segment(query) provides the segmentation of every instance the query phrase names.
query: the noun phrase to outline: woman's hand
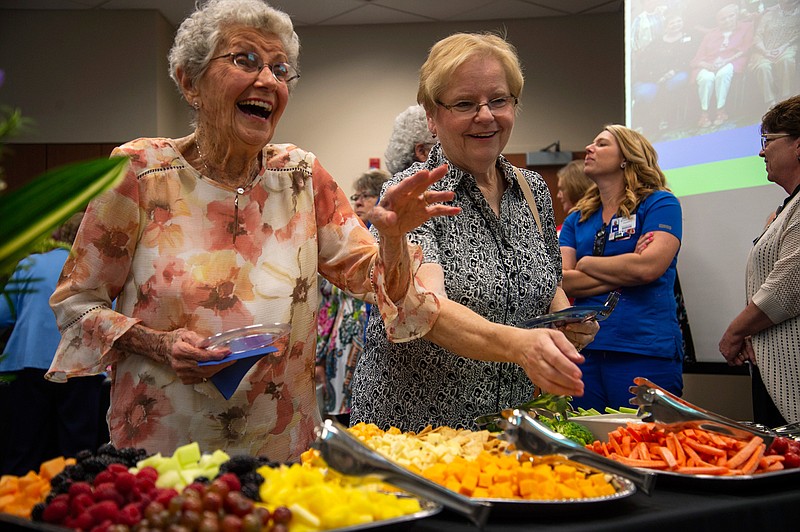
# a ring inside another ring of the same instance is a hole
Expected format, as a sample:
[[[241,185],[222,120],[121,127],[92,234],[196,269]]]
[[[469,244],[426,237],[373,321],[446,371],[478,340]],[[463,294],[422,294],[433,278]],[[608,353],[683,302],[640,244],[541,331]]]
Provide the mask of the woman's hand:
[[[517,337],[513,340],[517,345],[512,352],[517,353],[515,363],[522,367],[531,381],[547,392],[559,395],[583,396],[584,388],[581,371],[577,365],[584,361],[584,357],[578,353],[572,343],[560,331],[552,329],[516,329]]]
[[[654,234],[651,230],[651,232],[643,233],[637,242],[634,253],[641,254],[648,246],[652,242],[654,238]]]
[[[559,329],[566,337],[578,352],[593,341],[596,334],[600,328],[599,323],[593,319],[584,322],[567,324]]]
[[[719,343],[719,348],[720,352],[726,360],[729,365],[734,366],[740,366],[745,363],[746,357],[744,353],[745,347],[745,338],[733,332],[730,327],[725,332]]]
[[[422,170],[387,189],[376,206],[367,214],[367,218],[383,237],[390,238],[399,238],[435,216],[456,215],[462,210],[458,207],[446,206],[438,203],[452,200],[456,194],[451,191],[435,191],[427,190],[429,186],[446,175],[448,169],[446,165],[442,165],[431,171]]]
[[[183,384],[196,384],[207,380],[218,372],[236,361],[206,366],[198,366],[199,362],[215,361],[220,360],[230,353],[228,349],[209,350],[199,347],[204,338],[195,332],[184,328],[163,333],[162,342],[169,351],[167,360],[174,371]]]

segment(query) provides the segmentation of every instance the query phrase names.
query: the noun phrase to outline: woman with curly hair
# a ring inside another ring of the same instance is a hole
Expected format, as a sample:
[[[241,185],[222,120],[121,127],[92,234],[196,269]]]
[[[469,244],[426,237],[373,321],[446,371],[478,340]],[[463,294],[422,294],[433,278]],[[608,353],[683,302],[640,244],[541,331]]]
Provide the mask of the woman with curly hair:
[[[585,387],[584,397],[574,398],[574,406],[600,409],[627,405],[631,396],[628,389],[636,376],[645,377],[679,396],[682,392],[682,338],[676,314],[676,302],[673,296],[678,252],[682,233],[681,207],[677,199],[668,189],[665,177],[657,162],[657,153],[649,141],[637,132],[620,125],[609,125],[586,147],[585,173],[594,182],[563,224],[560,240],[563,268],[563,288],[578,306],[601,305],[610,291],[621,289],[621,297],[614,311],[602,325],[591,345],[581,353],[587,358],[582,368]],[[644,234],[646,245],[636,245]]]
[[[431,148],[436,142],[434,135],[429,131],[426,118],[425,109],[420,105],[412,105],[398,115],[395,119],[393,130],[385,152],[386,165],[389,172],[395,174],[404,170],[416,162],[424,162],[427,158]]]

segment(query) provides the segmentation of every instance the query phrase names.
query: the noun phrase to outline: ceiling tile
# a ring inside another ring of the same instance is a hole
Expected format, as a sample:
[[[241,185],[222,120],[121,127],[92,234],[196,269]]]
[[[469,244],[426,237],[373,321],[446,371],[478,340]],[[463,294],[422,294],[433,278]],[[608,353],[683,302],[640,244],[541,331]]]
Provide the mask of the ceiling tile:
[[[367,24],[432,22],[431,18],[390,9],[379,5],[364,4],[357,9],[340,14],[325,21],[321,24],[328,25]]]
[[[488,2],[484,2],[482,6],[466,11],[456,12],[446,20],[464,21],[469,20],[486,20],[509,19],[546,17],[563,14],[554,9],[516,0],[493,0]]]
[[[455,13],[462,12],[467,12],[486,5],[492,3],[492,0],[460,0],[457,2],[446,1],[416,0],[405,0],[401,1],[393,0],[376,0],[371,4],[387,7],[402,12],[414,14],[436,20],[449,20]]]

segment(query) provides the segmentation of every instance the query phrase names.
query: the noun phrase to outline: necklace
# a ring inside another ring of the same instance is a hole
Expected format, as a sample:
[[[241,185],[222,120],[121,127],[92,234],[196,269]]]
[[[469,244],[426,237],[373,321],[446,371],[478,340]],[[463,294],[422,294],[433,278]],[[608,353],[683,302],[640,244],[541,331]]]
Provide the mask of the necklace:
[[[252,185],[259,172],[260,166],[259,162],[260,158],[257,158],[250,172],[249,178],[246,184],[242,186],[233,187],[238,194],[243,194],[246,188]],[[199,145],[198,137],[199,135],[195,132],[194,142],[200,159],[206,174],[209,179],[213,179],[205,158]]]
[[[199,145],[197,133],[195,133],[194,141],[198,154],[199,157],[207,175],[208,176],[210,177],[210,171],[201,150]]]

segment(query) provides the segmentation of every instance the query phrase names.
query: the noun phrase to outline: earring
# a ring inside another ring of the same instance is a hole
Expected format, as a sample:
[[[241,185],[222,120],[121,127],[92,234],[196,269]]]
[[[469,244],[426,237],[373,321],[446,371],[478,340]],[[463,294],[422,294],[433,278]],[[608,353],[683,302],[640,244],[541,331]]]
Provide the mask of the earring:
[[[433,138],[437,138],[437,134],[434,132],[431,133],[431,134]]]
[[[193,100],[192,106],[195,110],[199,110],[200,108],[200,104],[196,99],[194,102]]]
[[[626,167],[627,163],[627,161],[623,161],[620,165],[620,169],[624,169]]]

